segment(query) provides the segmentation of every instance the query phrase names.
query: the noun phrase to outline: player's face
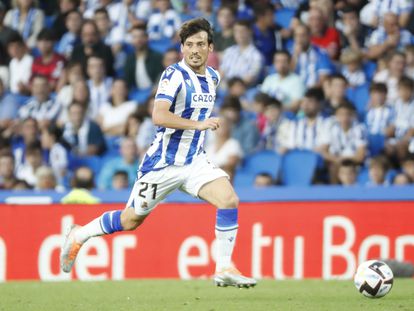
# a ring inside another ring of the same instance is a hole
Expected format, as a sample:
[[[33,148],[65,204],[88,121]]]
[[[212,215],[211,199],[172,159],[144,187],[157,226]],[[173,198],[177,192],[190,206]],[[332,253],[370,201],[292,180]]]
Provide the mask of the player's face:
[[[213,45],[208,43],[208,35],[206,31],[201,31],[187,38],[181,46],[181,51],[185,60],[186,64],[190,66],[196,73],[204,74],[206,62],[209,54],[213,49]]]

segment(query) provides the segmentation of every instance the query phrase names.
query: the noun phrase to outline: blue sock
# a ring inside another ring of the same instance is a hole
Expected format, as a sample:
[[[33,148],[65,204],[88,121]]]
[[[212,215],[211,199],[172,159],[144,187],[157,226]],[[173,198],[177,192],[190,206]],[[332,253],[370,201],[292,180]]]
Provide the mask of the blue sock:
[[[122,211],[120,210],[116,210],[118,211],[112,211],[104,213],[99,219],[101,228],[104,233],[107,234],[111,234],[118,231],[123,231],[123,228],[121,224],[121,218],[120,218]]]
[[[216,216],[216,226],[215,230],[216,240],[216,271],[219,272],[229,268],[232,266],[231,259],[236,238],[237,234],[238,224],[238,208],[232,209],[218,209]]]
[[[238,211],[237,207],[232,209],[217,209],[216,218],[216,230],[221,231],[226,231],[233,230],[238,228]]]

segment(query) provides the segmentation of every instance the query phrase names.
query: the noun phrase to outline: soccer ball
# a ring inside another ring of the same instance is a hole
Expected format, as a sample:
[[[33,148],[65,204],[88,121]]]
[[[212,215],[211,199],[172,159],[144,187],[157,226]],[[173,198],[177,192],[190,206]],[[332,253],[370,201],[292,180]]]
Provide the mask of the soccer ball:
[[[354,279],[354,283],[359,292],[365,296],[371,298],[379,298],[384,296],[389,293],[393,285],[393,273],[389,266],[385,263],[381,261],[375,260],[371,260],[363,263],[359,266],[355,275]]]

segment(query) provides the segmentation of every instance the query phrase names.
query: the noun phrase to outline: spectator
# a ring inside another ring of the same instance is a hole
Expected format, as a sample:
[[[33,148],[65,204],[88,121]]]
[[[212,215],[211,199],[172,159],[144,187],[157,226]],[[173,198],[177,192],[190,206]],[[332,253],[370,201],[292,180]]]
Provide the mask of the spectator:
[[[363,85],[367,82],[367,78],[365,73],[362,69],[362,63],[363,57],[362,53],[356,50],[352,49],[346,49],[342,51],[340,58],[340,62],[342,66],[341,73],[346,79],[348,82],[350,87],[357,87]]]
[[[57,185],[56,178],[53,171],[50,167],[46,166],[42,166],[37,169],[36,174],[36,182],[35,189],[38,190],[58,190]]]
[[[9,40],[16,32],[9,27],[3,24],[4,19],[6,12],[6,6],[0,1],[0,78],[3,82],[5,87],[8,88],[9,79],[9,75],[8,66],[10,60],[7,51],[7,44]]]
[[[33,76],[32,85],[32,91],[33,97],[23,106],[19,109],[18,114],[20,119],[26,119],[30,117],[38,121],[40,128],[46,127],[50,122],[56,119],[60,111],[60,107],[59,104],[53,101],[50,96],[50,88],[49,83],[47,77],[41,75]]]
[[[233,33],[233,28],[236,18],[236,14],[234,10],[231,6],[222,5],[217,12],[217,22],[218,26],[214,32],[214,49],[218,52],[220,57],[221,57],[223,51],[229,47],[235,44]]]
[[[113,26],[114,31],[118,34],[122,41],[128,41],[128,31],[132,28],[138,26],[143,26],[146,24],[147,20],[150,15],[152,10],[151,5],[151,0],[142,0],[138,1],[132,0],[121,0],[123,1],[116,2],[112,1],[111,5],[107,6],[106,9],[108,11],[111,22]]]
[[[322,92],[316,88],[310,88],[305,94],[300,106],[301,110],[303,113],[303,117],[300,117],[293,121],[289,122],[280,134],[280,147],[279,152],[284,153],[290,150],[297,149],[303,150],[318,151],[323,142],[324,136],[328,132],[329,122],[321,115],[321,106],[323,98]]]
[[[242,115],[241,110],[242,110],[240,100],[236,97],[231,96],[225,98],[221,107],[220,111],[223,116],[227,122],[230,122],[231,130],[231,137],[236,139],[242,147],[243,151],[243,155],[247,155],[253,152],[259,140],[259,134],[257,128],[253,122]]]
[[[273,65],[276,72],[266,77],[261,87],[261,91],[271,96],[276,98],[282,102],[284,110],[287,110],[297,112],[301,97],[305,94],[305,85],[301,78],[295,73],[291,71],[290,66],[291,58],[289,53],[283,49],[275,52],[273,59]]]
[[[162,59],[162,63],[163,69],[165,69],[170,66],[180,61],[180,55],[178,51],[174,48],[170,48],[164,53]],[[160,79],[158,78],[154,81],[159,81]],[[161,72],[159,76],[160,78],[161,74]]]
[[[394,110],[394,119],[390,131],[390,136],[395,137],[388,140],[386,147],[387,154],[392,157],[396,155],[399,160],[404,159],[407,154],[409,144],[414,133],[414,97],[413,99],[414,91],[414,81],[407,77],[402,77],[398,84],[398,89],[399,97],[393,106]]]
[[[361,164],[365,160],[367,142],[364,127],[356,121],[355,109],[352,105],[346,104],[341,104],[336,110],[332,125],[325,132],[326,136],[322,140],[320,151],[324,159],[328,162],[330,174],[330,181],[335,184],[338,182],[337,175],[339,164],[344,160],[348,159],[357,164]]]
[[[80,32],[82,24],[82,16],[80,12],[75,9],[70,11],[66,15],[65,23],[67,30],[62,36],[57,45],[56,51],[61,54],[65,56],[66,58],[70,58],[74,49],[76,45],[80,44]],[[61,0],[66,1],[68,0]]]
[[[62,130],[54,124],[50,124],[48,127],[43,129],[41,133],[41,143],[45,156],[47,160],[47,164],[51,167],[55,176],[55,180],[59,185],[63,185],[64,179],[66,175],[68,166],[68,153],[62,141]]]
[[[0,189],[7,190],[13,189],[17,181],[17,179],[14,173],[15,165],[15,161],[13,155],[13,154],[7,152],[5,153],[0,153]]]
[[[114,76],[114,67],[113,69],[114,60],[111,49],[100,40],[99,31],[94,21],[90,20],[87,20],[83,22],[81,29],[81,43],[74,48],[71,59],[73,61],[79,62],[82,64],[82,68],[87,68],[87,62],[89,57],[93,55],[99,56],[104,62],[104,68],[106,73],[110,76]]]
[[[128,184],[131,188],[135,182],[138,168],[138,158],[137,147],[134,140],[130,138],[125,138],[121,141],[120,156],[117,157],[105,163],[100,173],[98,180],[98,187],[101,189],[111,189],[113,175],[118,171],[123,171],[127,172],[128,176]]]
[[[413,156],[409,156],[404,160],[401,162],[402,172],[408,176],[412,184],[414,181],[414,158]]]
[[[75,170],[74,175],[71,182],[72,190],[65,196],[60,200],[64,204],[96,204],[100,202],[99,198],[93,196],[90,191],[95,187],[94,182],[94,173],[90,168],[86,167],[80,167]]]
[[[55,42],[55,36],[52,30],[45,28],[38,34],[37,40],[37,45],[40,55],[35,58],[32,65],[32,76],[40,75],[45,76],[48,80],[50,89],[53,91],[55,90],[56,84],[62,73],[64,66],[65,62],[65,58],[61,55],[54,52],[53,50]]]
[[[334,110],[340,105],[348,102],[346,97],[346,93],[348,82],[344,76],[340,74],[332,74],[323,82],[325,100],[323,110],[324,115],[328,116],[332,115]]]
[[[274,7],[270,4],[265,5],[259,5],[255,7],[255,23],[253,26],[253,40],[256,47],[262,54],[266,66],[272,65],[273,57],[276,50],[281,50],[283,47],[283,43],[280,26],[275,25],[274,20]]]
[[[32,186],[24,180],[17,180],[17,181],[14,186],[13,189],[14,190],[32,190],[33,188],[33,186]]]
[[[60,127],[63,127],[65,123],[69,122],[69,107],[72,102],[76,102],[82,105],[86,109],[88,117],[90,115],[89,94],[89,89],[86,81],[82,79],[81,80],[77,80],[73,85],[73,94],[71,100],[71,102],[67,104],[67,106],[62,107],[61,112],[59,116],[58,123]]]
[[[42,10],[35,8],[35,0],[16,0],[14,2],[13,9],[8,11],[5,17],[4,21],[4,25],[8,26],[20,33],[27,45],[31,48],[35,48],[36,40],[37,36],[43,27],[44,23],[44,14]]]
[[[31,75],[31,70],[33,61],[33,57],[27,52],[27,49],[22,37],[17,33],[16,33],[10,37],[7,46],[8,53],[11,59],[9,66],[10,80],[9,86],[12,93],[25,94],[30,93],[29,88],[29,82]]]
[[[390,131],[390,127],[393,121],[393,115],[392,108],[386,105],[387,89],[385,84],[381,83],[372,83],[370,89],[370,98],[369,103],[368,110],[365,121],[368,133],[372,135],[382,134],[383,135],[389,136]]]
[[[104,153],[106,149],[105,139],[99,126],[95,122],[90,120],[86,115],[86,110],[85,106],[74,101],[69,107],[69,122],[65,124],[64,128],[63,137],[67,143],[71,146],[71,150],[76,154],[82,156],[86,156],[99,155]]]
[[[70,28],[68,26],[68,17],[74,12],[78,12],[76,11],[80,4],[81,0],[59,0],[59,11],[57,15],[54,20],[51,28],[55,31],[56,37],[57,39],[61,39],[68,30],[70,31]],[[79,15],[80,19],[79,21],[81,21],[82,17],[83,16]],[[65,54],[59,51],[58,52],[64,55]]]
[[[230,180],[233,180],[235,170],[237,166],[243,157],[243,153],[242,148],[238,140],[231,138],[231,124],[226,120],[222,120],[225,122],[221,122],[220,127],[216,131],[208,133],[211,135],[207,141],[206,148],[206,152],[210,160],[216,165],[222,169],[230,176]]]
[[[122,49],[124,37],[124,32],[119,32],[120,28],[116,27],[112,27],[112,23],[109,16],[108,12],[105,8],[101,8],[94,11],[94,20],[96,24],[99,31],[100,37],[105,44],[110,47],[115,60],[114,67],[117,73],[125,64],[126,53]]]
[[[403,185],[408,185],[412,183],[412,182],[408,176],[406,174],[402,173],[399,173],[394,177],[392,185],[393,184],[394,185],[400,186]]]
[[[157,10],[150,15],[148,19],[147,28],[148,34],[150,40],[173,40],[181,24],[181,20],[178,14],[175,10],[170,7],[170,0],[156,0],[154,5]]]
[[[38,142],[39,130],[37,121],[34,119],[29,117],[21,122],[21,127],[20,125],[19,131],[20,136],[14,138],[12,142],[13,156],[14,154],[16,170],[24,163],[24,159],[27,146]]]
[[[2,80],[0,78],[0,133],[5,137],[10,137],[13,133],[14,120],[17,118],[17,112],[20,106],[20,105],[16,99],[16,97],[10,94],[5,90],[4,85]]]
[[[398,23],[401,27],[406,27],[408,23],[411,9],[412,9],[412,3],[408,1],[393,1],[377,0],[373,0],[363,8],[364,15],[362,17],[365,23],[372,27],[377,27],[382,26],[385,22],[386,16],[388,13],[392,13],[396,15]]]
[[[88,58],[87,65],[87,72],[90,79],[87,82],[89,90],[89,109],[88,114],[90,118],[94,120],[96,119],[103,104],[109,100],[110,96],[110,91],[112,87],[113,79],[110,77],[106,76],[105,68],[104,63],[104,59],[97,55],[93,55]]]
[[[251,110],[255,113],[256,117],[256,124],[259,131],[260,135],[262,135],[265,129],[267,123],[267,119],[265,113],[266,107],[273,99],[268,95],[266,93],[258,92],[254,97],[251,107],[250,106],[246,107],[243,107],[246,110]],[[231,94],[230,92],[231,96],[237,96],[237,93]],[[242,101],[242,107],[244,104]]]
[[[329,27],[327,18],[325,17],[321,8],[320,7],[310,8],[309,13],[308,24],[311,36],[311,40],[312,44],[320,48],[325,49],[330,58],[334,60],[338,58],[340,49],[340,36],[337,30],[333,27]]]
[[[139,129],[137,136],[137,146],[142,158],[145,154],[145,153],[152,143],[157,131],[157,127],[153,123],[152,118],[152,114],[154,106],[154,96],[151,96],[144,105],[140,105],[138,109],[138,113],[143,116],[143,121]]]
[[[32,187],[36,185],[37,181],[36,172],[38,168],[42,166],[42,151],[41,146],[39,142],[35,142],[27,146],[26,151],[24,157],[24,161],[22,165],[16,168],[16,174],[17,178],[25,181]]]
[[[408,45],[405,47],[406,63],[406,67],[405,71],[407,76],[412,79],[414,79],[414,45]]]
[[[68,62],[65,66],[62,76],[61,76],[57,87],[59,90],[56,97],[56,101],[61,107],[61,112],[59,118],[60,120],[62,114],[66,113],[67,108],[73,100],[75,95],[74,92],[74,85],[80,81],[84,81],[85,77],[83,75],[83,71],[80,63],[74,62]]]
[[[386,174],[388,170],[388,163],[386,159],[382,156],[380,156],[370,159],[369,164],[369,180],[367,184],[367,185],[372,186],[387,185],[386,176]]]
[[[348,6],[341,10],[342,32],[340,33],[341,45],[342,49],[349,49],[361,53],[365,46],[365,43],[368,37],[369,33],[369,28],[366,26],[361,24],[359,18],[359,12],[354,6]]]
[[[121,171],[121,170],[115,172],[112,177],[112,187],[110,187],[114,190],[120,190],[127,189],[131,186],[129,186],[128,177],[128,173],[125,171]]]
[[[372,80],[375,82],[385,83],[387,87],[387,103],[393,103],[397,100],[398,96],[398,83],[400,79],[404,76],[405,66],[406,64],[405,59],[405,55],[401,52],[394,52],[389,55],[387,65],[387,69],[377,72]]]
[[[129,89],[137,88],[140,89],[147,89],[153,86],[158,81],[162,71],[163,71],[162,60],[163,56],[148,47],[148,36],[146,32],[145,26],[138,26],[131,29],[130,33],[131,35],[131,42],[136,52],[129,55],[126,61],[124,72],[125,72],[125,78]]]
[[[216,12],[214,12],[213,5],[213,0],[197,0],[196,3],[196,9],[194,12],[194,17],[200,17],[204,18],[209,21],[213,29],[216,28]]]
[[[414,44],[414,39],[410,32],[406,30],[400,28],[398,24],[398,17],[396,14],[389,12],[384,15],[384,21],[383,26],[373,31],[368,43],[368,50],[367,55],[369,59],[378,59],[381,57],[386,55],[387,53],[396,49],[401,50],[408,45]]]
[[[124,123],[126,118],[135,110],[137,106],[135,102],[127,100],[128,93],[127,88],[125,81],[121,79],[118,79],[113,82],[111,92],[111,96],[110,101],[103,104],[99,112],[97,120],[98,123],[105,134],[111,136],[118,136],[122,135],[124,128]]]
[[[130,114],[125,122],[124,135],[125,138],[131,138],[136,144],[138,147],[138,136],[140,129],[141,126],[146,116],[146,114],[141,113],[137,112],[133,112],[135,113]],[[138,152],[140,155],[145,153],[137,147],[138,148]]]
[[[283,117],[281,103],[276,99],[270,98],[270,100],[266,103],[264,112],[265,120],[266,120],[264,129],[262,134],[261,141],[262,146],[264,149],[273,150],[279,152],[281,148],[281,133],[283,133],[283,129],[287,126],[288,121]]]
[[[220,68],[220,72],[223,81],[227,81],[231,78],[236,77],[243,79],[247,86],[253,86],[258,80],[263,67],[263,59],[261,54],[253,43],[252,32],[250,23],[246,21],[237,21],[234,26],[234,36],[236,44],[228,48],[224,51]]]
[[[332,64],[327,54],[321,49],[311,44],[311,36],[309,28],[304,25],[298,25],[294,30],[294,44],[292,54],[291,68],[296,71],[308,88],[322,85],[322,83],[329,75],[332,71]]]
[[[229,96],[238,97],[242,105],[242,108],[247,110],[251,110],[251,104],[248,99],[246,95],[247,91],[247,86],[243,79],[238,77],[235,77],[228,80],[227,85],[228,89],[227,90],[227,94],[225,95]],[[255,110],[253,106],[253,111]]]
[[[343,186],[351,186],[356,184],[357,176],[357,167],[353,161],[349,160],[343,160],[340,164],[338,170],[338,179],[339,183]]]
[[[256,187],[262,188],[272,186],[273,184],[272,176],[268,173],[260,173],[255,176],[254,185]]]

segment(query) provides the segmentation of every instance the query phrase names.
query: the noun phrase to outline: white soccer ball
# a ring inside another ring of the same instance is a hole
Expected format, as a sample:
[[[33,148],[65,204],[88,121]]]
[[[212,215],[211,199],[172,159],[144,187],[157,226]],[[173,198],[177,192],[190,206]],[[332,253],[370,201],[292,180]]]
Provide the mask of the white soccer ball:
[[[375,260],[371,260],[362,263],[358,268],[354,278],[354,283],[359,292],[365,296],[371,298],[379,298],[384,296],[389,293],[393,285],[393,273],[389,266],[385,263],[381,261]]]

